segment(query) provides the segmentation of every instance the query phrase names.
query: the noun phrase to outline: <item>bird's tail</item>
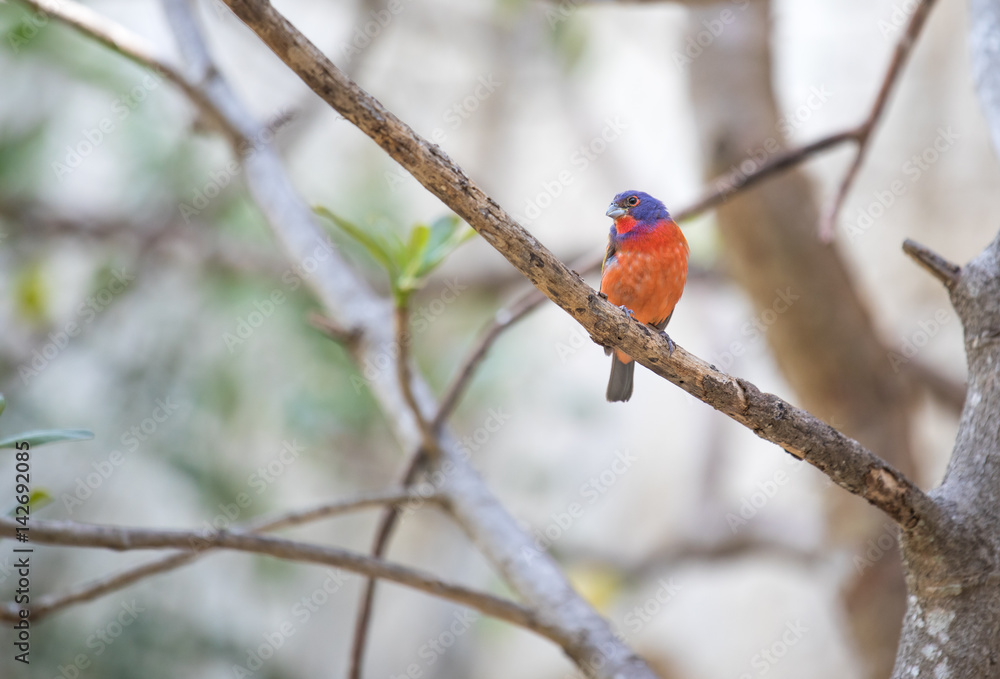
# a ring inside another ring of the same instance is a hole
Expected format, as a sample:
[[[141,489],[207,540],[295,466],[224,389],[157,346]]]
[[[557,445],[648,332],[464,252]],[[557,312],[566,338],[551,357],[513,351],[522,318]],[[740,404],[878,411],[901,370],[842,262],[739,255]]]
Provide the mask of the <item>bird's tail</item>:
[[[633,379],[635,362],[629,358],[627,362],[620,360],[619,352],[615,351],[612,358],[612,366],[606,396],[608,402],[622,402],[630,400],[633,390]],[[621,355],[625,358],[629,357]]]

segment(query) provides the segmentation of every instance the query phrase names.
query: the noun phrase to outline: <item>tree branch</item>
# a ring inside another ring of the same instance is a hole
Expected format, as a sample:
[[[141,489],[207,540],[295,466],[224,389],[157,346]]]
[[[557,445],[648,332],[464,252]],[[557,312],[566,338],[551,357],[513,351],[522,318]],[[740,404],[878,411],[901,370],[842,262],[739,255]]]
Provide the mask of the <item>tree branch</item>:
[[[454,210],[550,299],[581,323],[596,341],[620,348],[648,368],[801,459],[808,461],[845,489],[868,500],[906,528],[911,530],[939,515],[933,502],[909,480],[856,442],[816,418],[773,395],[762,393],[747,381],[727,376],[678,346],[671,358],[664,338],[601,298],[467,177],[440,148],[427,142],[339,70],[270,4],[251,0],[224,0],[235,12],[307,85],[378,144],[438,198]]]
[[[498,310],[493,319],[481,332],[473,349],[466,356],[445,392],[433,421],[434,428],[438,431],[452,414],[469,383],[491,347],[501,334],[539,306],[547,298],[534,288],[529,288],[519,295],[514,301]]]
[[[396,375],[403,398],[417,424],[422,440],[424,453],[437,457],[439,452],[436,435],[424,414],[413,390],[413,381],[410,368],[411,358],[409,349],[411,341],[409,330],[409,310],[407,305],[403,303],[396,303],[393,313],[397,353],[396,358]]]
[[[531,562],[518,557],[535,546],[530,538],[507,513],[465,459],[454,440],[441,431],[442,457],[434,462],[443,479],[441,490],[447,497],[451,511],[467,533],[516,592],[545,614],[553,627],[561,630],[563,651],[589,675],[609,679],[616,677],[652,678],[654,673],[615,636],[607,622],[574,591],[559,567],[548,555],[537,554]],[[251,193],[278,238],[294,261],[301,263],[320,247],[325,251],[324,264],[305,278],[338,326],[362,329],[361,339],[352,349],[359,365],[376,358],[394,357],[389,304],[373,293],[342,260],[332,243],[318,230],[310,210],[299,200],[272,147],[256,139],[244,159],[246,179]],[[423,436],[391,369],[375,374],[369,383],[403,449],[415,449]],[[255,125],[226,84],[217,77],[203,79],[203,90],[220,110],[224,110],[240,130],[251,131]],[[423,412],[435,409],[425,382],[415,378],[411,388]]]
[[[156,55],[147,43],[124,27],[103,17],[90,8],[73,1],[53,3],[40,0],[20,0],[46,16],[52,15],[63,23],[74,28],[134,62],[157,72],[178,87],[198,108],[201,113],[234,144],[238,144],[242,139],[241,131],[233,127],[197,87],[161,56]]]
[[[820,224],[820,237],[826,241],[831,241],[834,235],[837,219],[852,185],[859,171],[869,146],[872,135],[882,116],[890,95],[910,55],[935,0],[920,0],[919,5],[915,8],[908,24],[895,48],[887,71],[868,116],[856,129],[853,135],[858,145],[851,165],[843,178],[832,203],[821,219]]]
[[[147,577],[172,570],[193,562],[203,556],[205,552],[180,552],[74,587],[64,593],[42,597],[33,602],[31,611],[33,620],[38,621],[68,606],[93,600],[111,592],[120,590]],[[425,496],[405,488],[362,495],[351,499],[334,501],[310,508],[286,512],[272,517],[265,517],[248,523],[240,529],[247,532],[270,532],[292,527],[362,509],[389,504],[393,506],[414,501],[425,502],[440,502],[440,495]],[[0,609],[0,620],[16,621],[20,606],[10,603]]]
[[[392,581],[469,607],[488,615],[534,631],[558,643],[564,643],[562,635],[529,609],[508,600],[450,583],[420,571],[342,549],[241,532],[217,531],[174,531],[95,525],[72,522],[32,520],[31,539],[35,543],[82,547],[95,547],[121,551],[172,548],[199,552],[212,549],[225,549],[259,554],[287,560],[328,565],[364,575],[369,575]],[[15,537],[19,523],[3,517],[0,521],[0,537]]]
[[[950,291],[954,288],[958,281],[961,273],[961,267],[950,262],[928,248],[910,239],[906,239],[903,244],[903,251],[911,257],[936,278]]]
[[[368,578],[364,586],[357,613],[349,660],[348,675],[349,679],[361,679],[364,655],[374,603],[374,599],[377,582],[376,578]],[[382,558],[387,551],[388,545],[399,519],[400,511],[398,506],[387,507],[380,517],[370,553],[373,558]],[[398,484],[404,488],[412,486],[427,459],[423,448],[419,448],[408,457]]]

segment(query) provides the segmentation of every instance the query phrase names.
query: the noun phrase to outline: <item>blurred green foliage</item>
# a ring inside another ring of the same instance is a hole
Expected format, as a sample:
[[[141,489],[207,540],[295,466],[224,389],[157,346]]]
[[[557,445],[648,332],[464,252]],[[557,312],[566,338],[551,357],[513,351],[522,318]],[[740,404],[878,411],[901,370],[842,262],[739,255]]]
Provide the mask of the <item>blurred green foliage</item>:
[[[418,223],[411,228],[405,242],[390,230],[378,231],[362,228],[321,206],[313,208],[315,212],[329,221],[362,246],[375,262],[387,272],[392,293],[397,306],[406,307],[412,293],[420,289],[425,283],[428,277],[445,259],[456,248],[477,234],[469,227],[462,228],[462,222],[454,215],[443,216],[430,224]]]

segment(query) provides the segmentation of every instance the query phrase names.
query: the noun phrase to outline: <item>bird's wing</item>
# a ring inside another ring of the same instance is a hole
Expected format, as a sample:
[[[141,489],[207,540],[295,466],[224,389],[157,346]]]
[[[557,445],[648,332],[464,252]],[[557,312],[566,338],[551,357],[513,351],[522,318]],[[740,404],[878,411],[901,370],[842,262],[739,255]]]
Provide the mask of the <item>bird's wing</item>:
[[[609,261],[614,257],[617,251],[617,245],[615,239],[616,231],[612,225],[608,241],[605,257],[602,263],[602,274],[608,265]]]
[[[658,330],[663,331],[669,322],[672,317],[673,311],[669,314],[666,319],[658,323],[652,325]]]

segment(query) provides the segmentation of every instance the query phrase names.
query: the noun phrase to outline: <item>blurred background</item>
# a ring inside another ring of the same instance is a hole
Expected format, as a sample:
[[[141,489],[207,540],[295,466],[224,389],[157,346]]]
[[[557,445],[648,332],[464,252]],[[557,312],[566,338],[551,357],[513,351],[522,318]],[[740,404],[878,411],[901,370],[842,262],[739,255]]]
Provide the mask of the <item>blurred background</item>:
[[[317,306],[277,248],[226,145],[167,82],[14,1],[0,5],[0,389],[8,399],[0,434],[41,427],[86,427],[95,440],[40,449],[33,457],[34,482],[53,497],[35,517],[154,527],[205,528],[390,486],[404,457],[349,354],[305,322]],[[605,403],[608,359],[573,320],[548,302],[498,341],[451,424],[493,490],[623,636],[667,678],[883,677],[891,667],[904,596],[893,525],[861,501],[829,485],[822,475],[640,367],[630,404]],[[751,171],[776,152],[858,124],[867,114],[914,3],[900,0],[747,0],[629,5],[529,0],[319,3],[288,0],[276,6],[342,68],[418,132],[436,142],[517,219],[566,262],[602,253],[610,223],[603,213],[614,194],[628,188],[648,191],[679,212],[726,170]],[[816,241],[816,226],[852,156],[841,146],[682,225],[692,247],[692,275],[669,330],[687,350],[806,409],[858,439],[930,488],[942,478],[964,392],[963,334],[941,286],[901,253],[901,240],[912,237],[960,264],[977,255],[997,230],[1000,176],[971,87],[964,2],[938,2],[877,133],[829,248]],[[3,677],[343,677],[361,578],[325,569],[238,554],[218,554],[47,619],[35,627],[29,668],[4,657]],[[220,68],[259,120],[267,122],[300,195],[374,231],[400,234],[449,212],[367,138],[315,97],[218,1],[206,0],[199,13]],[[365,676],[566,678],[577,671],[554,645],[524,631],[401,587],[380,585]],[[487,243],[475,238],[451,256],[414,300],[417,361],[433,387],[442,389],[483,325],[527,284]],[[488,564],[450,521],[431,508],[406,516],[388,556],[474,587],[506,592]],[[37,547],[33,591],[49,594],[152,558],[152,554]],[[158,2],[107,1],[86,3],[180,59]],[[299,529],[293,536],[366,551],[378,513],[371,510]],[[353,266],[384,291],[385,276],[362,249],[334,234]],[[9,543],[0,549],[0,594],[13,598]],[[0,477],[13,480],[13,459],[0,455]],[[14,504],[11,480],[0,505]]]

